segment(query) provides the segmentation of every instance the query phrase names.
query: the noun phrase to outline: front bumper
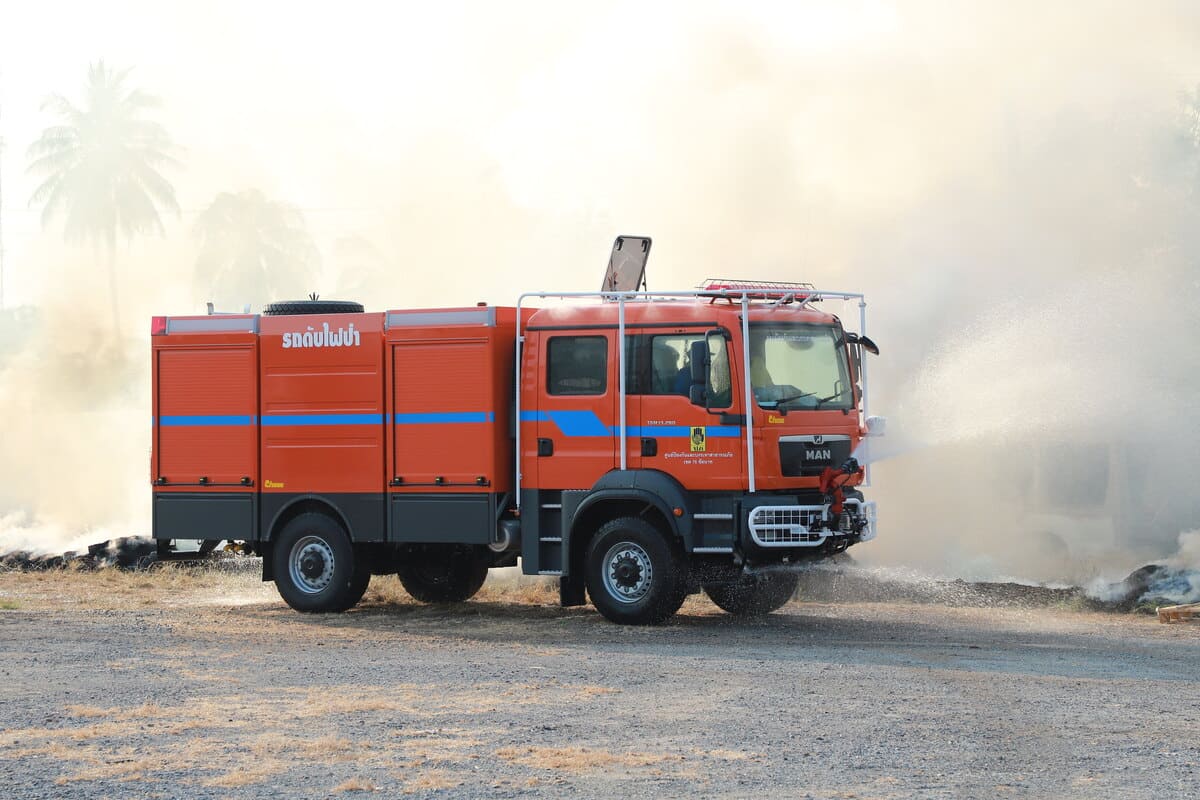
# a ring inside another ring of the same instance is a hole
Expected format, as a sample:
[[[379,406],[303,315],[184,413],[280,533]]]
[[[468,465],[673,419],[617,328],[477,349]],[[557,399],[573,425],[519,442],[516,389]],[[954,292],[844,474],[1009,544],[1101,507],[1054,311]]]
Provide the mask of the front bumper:
[[[848,498],[843,501],[843,512],[839,515],[833,515],[828,504],[816,505],[765,505],[752,508],[749,512],[747,525],[751,541],[759,547],[768,549],[787,548],[815,548],[824,546],[830,539],[844,539],[848,544],[872,540],[877,536],[877,515],[875,502]]]

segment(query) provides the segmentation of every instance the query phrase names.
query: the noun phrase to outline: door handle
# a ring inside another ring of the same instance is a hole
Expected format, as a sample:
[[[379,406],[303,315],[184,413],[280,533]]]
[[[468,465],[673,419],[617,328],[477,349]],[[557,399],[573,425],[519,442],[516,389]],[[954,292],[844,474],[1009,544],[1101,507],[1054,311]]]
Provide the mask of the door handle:
[[[537,457],[545,457],[553,455],[554,449],[552,440],[548,438],[539,438],[537,441]]]
[[[641,457],[653,457],[657,455],[657,440],[654,438],[643,437],[641,440]]]

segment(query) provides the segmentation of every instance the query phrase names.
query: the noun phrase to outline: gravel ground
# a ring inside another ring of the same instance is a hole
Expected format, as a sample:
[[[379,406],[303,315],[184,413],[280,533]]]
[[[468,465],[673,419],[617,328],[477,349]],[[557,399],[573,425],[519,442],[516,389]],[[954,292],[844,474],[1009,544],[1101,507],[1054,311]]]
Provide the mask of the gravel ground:
[[[701,598],[691,598],[671,625],[626,629],[606,623],[590,608],[560,609],[540,586],[486,588],[478,601],[447,608],[415,605],[392,578],[376,579],[362,607],[341,616],[296,615],[251,574],[168,568],[152,572],[0,572],[0,794],[11,797],[338,797],[367,793],[424,797],[662,797],[1044,797],[1200,798],[1200,624],[1160,625],[1151,617],[1090,611],[1048,598],[1050,605],[992,607],[873,598],[873,602],[794,602],[765,620],[735,621]]]

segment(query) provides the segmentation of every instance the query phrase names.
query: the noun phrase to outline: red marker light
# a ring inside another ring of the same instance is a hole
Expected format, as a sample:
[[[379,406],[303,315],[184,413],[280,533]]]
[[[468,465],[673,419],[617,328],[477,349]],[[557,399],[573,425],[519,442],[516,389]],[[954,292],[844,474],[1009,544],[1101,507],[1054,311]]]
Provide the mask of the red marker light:
[[[167,317],[163,316],[152,316],[151,336],[164,335],[167,333]]]

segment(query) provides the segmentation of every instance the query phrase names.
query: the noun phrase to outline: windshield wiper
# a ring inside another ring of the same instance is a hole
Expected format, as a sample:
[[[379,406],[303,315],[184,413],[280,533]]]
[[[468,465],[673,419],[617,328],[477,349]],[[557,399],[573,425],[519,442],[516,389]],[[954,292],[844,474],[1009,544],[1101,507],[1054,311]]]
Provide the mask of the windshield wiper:
[[[840,391],[836,393],[827,397],[821,398],[817,400],[813,410],[819,409],[823,403],[833,400],[840,397],[844,394],[844,391]]]
[[[784,405],[792,401],[812,396],[816,393],[810,392],[803,392],[798,394],[781,399],[776,402],[775,408],[778,410],[783,410],[786,415],[786,409],[782,409]]]

